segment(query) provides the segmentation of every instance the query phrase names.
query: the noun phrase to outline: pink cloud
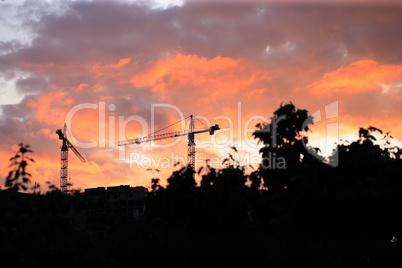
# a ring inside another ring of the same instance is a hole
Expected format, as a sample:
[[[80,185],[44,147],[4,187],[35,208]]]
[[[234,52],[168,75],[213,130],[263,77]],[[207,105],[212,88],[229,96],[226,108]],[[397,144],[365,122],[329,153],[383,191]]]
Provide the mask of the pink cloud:
[[[237,5],[226,4],[194,5],[188,2],[182,6],[163,10],[151,10],[146,6],[125,2],[73,1],[61,13],[48,13],[40,8],[34,9],[36,20],[29,20],[24,26],[35,34],[30,44],[21,44],[16,41],[1,42],[0,69],[6,81],[14,81],[24,98],[19,104],[3,105],[0,117],[0,160],[3,166],[0,170],[0,177],[4,178],[7,170],[7,160],[13,153],[10,146],[22,142],[30,144],[34,150],[37,163],[31,167],[37,180],[44,183],[47,179],[58,185],[60,157],[60,142],[54,132],[63,126],[66,116],[74,106],[86,103],[96,105],[97,109],[82,109],[74,115],[70,130],[78,141],[105,144],[94,148],[77,148],[89,161],[83,165],[72,153],[70,169],[73,184],[80,188],[121,184],[148,185],[150,176],[143,167],[132,168],[127,161],[120,161],[117,146],[119,117],[128,118],[133,115],[143,118],[148,124],[152,119],[151,108],[153,104],[171,104],[186,114],[203,115],[211,123],[219,123],[224,129],[233,125],[234,134],[223,129],[215,138],[219,140],[231,139],[229,143],[243,143],[241,150],[258,155],[258,149],[245,144],[244,128],[252,129],[262,117],[269,118],[282,102],[292,101],[299,107],[313,112],[336,100],[340,103],[340,119],[347,133],[370,122],[380,128],[392,130],[396,137],[402,140],[400,83],[402,60],[399,49],[402,9],[392,6],[371,6],[360,5],[346,7],[341,5],[278,5],[256,2]],[[186,159],[186,143],[184,139],[174,146],[160,149],[151,148],[149,144],[139,148],[127,148],[126,153],[138,153],[142,158],[160,159],[169,158],[172,152]],[[178,114],[171,109],[158,108],[154,116],[156,129],[160,129],[178,120]],[[123,138],[134,138],[148,134],[139,123],[134,121],[127,124]],[[200,156],[220,156],[228,153],[228,147],[216,148],[196,148]],[[105,105],[105,133],[100,133],[99,106]],[[175,168],[171,166],[159,174],[163,182]],[[211,136],[197,136],[197,142],[210,142]],[[165,130],[175,131],[179,127]]]
[[[360,60],[349,65],[340,67],[340,68],[332,72],[327,73],[318,81],[310,85],[310,94],[331,94],[335,93],[354,94],[369,91],[379,91],[383,90],[382,85],[391,84],[402,84],[402,65],[385,64],[381,65],[379,63],[372,60]]]

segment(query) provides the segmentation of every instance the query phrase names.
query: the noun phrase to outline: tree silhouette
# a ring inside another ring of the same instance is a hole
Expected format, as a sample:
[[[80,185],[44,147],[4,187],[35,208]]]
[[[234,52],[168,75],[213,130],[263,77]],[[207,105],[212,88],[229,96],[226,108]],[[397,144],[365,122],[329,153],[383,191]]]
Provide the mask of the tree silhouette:
[[[362,143],[367,142],[365,143],[369,143],[373,144],[372,143],[377,140],[376,139],[371,133],[375,132],[379,132],[379,133],[383,134],[383,131],[375,127],[371,126],[366,129],[362,128],[359,129],[359,134],[360,142]]]
[[[269,154],[286,159],[287,170],[276,170],[262,165],[247,176],[244,167],[235,162],[234,152],[220,168],[213,168],[208,160],[197,172],[202,175],[201,186],[197,187],[193,177],[194,171],[187,167],[182,167],[171,174],[166,190],[157,190],[160,180],[153,176],[151,182],[153,193],[145,198],[145,214],[137,218],[125,214],[101,215],[92,222],[85,218],[86,212],[85,194],[65,195],[56,189],[45,194],[32,195],[13,191],[0,191],[0,249],[3,254],[4,262],[9,261],[19,267],[50,265],[63,259],[67,265],[117,266],[124,267],[149,265],[148,259],[153,259],[152,266],[169,267],[230,267],[242,265],[257,267],[402,267],[402,169],[401,148],[392,145],[390,132],[386,132],[382,141],[374,135],[383,131],[375,127],[357,128],[355,140],[341,142],[328,160],[339,156],[339,165],[335,167],[328,165],[305,151],[303,144],[305,125],[310,123],[307,113],[286,104],[275,113],[277,144],[273,146],[272,127],[264,123],[257,126],[258,130],[271,128],[269,132],[255,132],[257,138],[268,143],[261,151],[265,161],[273,161]],[[12,181],[12,185],[21,181],[21,160],[29,161],[26,154],[30,152],[29,147],[21,145],[16,157],[12,157],[13,168],[12,179],[19,168],[20,178]],[[284,114],[296,122],[288,123],[282,118],[282,126],[278,120]],[[249,189],[244,183],[248,179],[250,183]],[[301,125],[303,130],[296,130]]]
[[[280,148],[287,144],[293,145],[303,137],[302,132],[310,130],[308,125],[313,123],[313,118],[308,115],[308,111],[303,109],[296,109],[292,102],[289,103],[284,105],[281,104],[279,108],[274,112],[274,116],[271,119],[271,123],[265,122],[257,124],[256,126],[260,131],[253,132],[253,136],[258,139],[267,147],[275,149],[276,148]]]
[[[160,180],[159,178],[155,178],[155,172],[160,172],[160,170],[155,168],[148,168],[147,171],[150,171],[152,173],[151,186],[152,192],[154,193],[160,189],[164,188],[159,184]]]
[[[160,179],[158,178],[152,178],[151,181],[151,187],[153,192],[155,192],[161,187],[159,183]]]
[[[231,146],[228,148],[230,148],[232,152],[229,152],[226,157],[222,160],[222,165],[223,165],[227,168],[235,168],[240,167],[240,162],[235,159],[235,155],[238,151],[236,147],[235,146]]]
[[[209,189],[210,187],[216,183],[217,174],[216,169],[209,165],[210,160],[208,159],[205,160],[205,165],[200,167],[197,173],[198,173],[199,176],[203,170],[205,172],[207,173],[202,175],[201,184],[201,188]]]
[[[194,179],[194,170],[189,166],[185,167],[183,167],[179,170],[173,172],[173,174],[167,179],[168,183],[167,190],[174,191],[178,191],[178,192],[191,190],[192,189],[196,186],[196,183]]]
[[[245,187],[245,183],[247,179],[246,175],[245,174],[245,168],[241,166],[235,165],[228,165],[222,169],[221,168],[217,174],[217,177],[215,182],[214,185],[223,189],[228,190],[232,189],[235,190],[241,189]]]
[[[252,176],[256,184],[259,180],[255,176],[262,178],[264,182],[264,186],[270,191],[277,191],[284,188],[288,183],[289,179],[294,175],[297,166],[301,161],[302,157],[307,154],[303,144],[309,143],[307,137],[302,133],[309,130],[309,125],[313,123],[313,118],[309,116],[307,110],[297,109],[291,102],[280,106],[274,113],[271,123],[265,122],[256,125],[257,129],[252,135],[265,145],[259,150],[262,155],[262,162],[258,171]],[[255,183],[253,187],[258,187]]]
[[[261,178],[258,173],[258,171],[254,171],[248,176],[248,180],[251,182],[250,187],[253,191],[259,191],[261,186]]]
[[[13,189],[17,191],[22,190],[26,190],[28,189],[27,185],[30,181],[31,175],[26,169],[28,165],[28,161],[35,162],[35,160],[25,154],[29,153],[33,153],[29,145],[25,145],[22,143],[18,144],[19,148],[15,156],[10,159],[10,165],[9,165],[12,169],[6,178],[5,182],[5,186]]]

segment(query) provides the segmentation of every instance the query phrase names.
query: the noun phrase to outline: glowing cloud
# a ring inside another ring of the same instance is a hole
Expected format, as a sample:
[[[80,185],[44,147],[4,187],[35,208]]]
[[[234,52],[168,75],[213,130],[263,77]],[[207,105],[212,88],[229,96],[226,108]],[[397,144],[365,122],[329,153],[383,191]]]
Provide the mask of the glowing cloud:
[[[343,66],[332,72],[327,73],[317,82],[310,85],[310,94],[329,94],[333,93],[354,94],[369,91],[375,91],[381,89],[383,84],[387,84],[402,83],[402,65],[395,65],[387,64],[381,65],[377,62],[372,60],[360,60],[347,66]]]

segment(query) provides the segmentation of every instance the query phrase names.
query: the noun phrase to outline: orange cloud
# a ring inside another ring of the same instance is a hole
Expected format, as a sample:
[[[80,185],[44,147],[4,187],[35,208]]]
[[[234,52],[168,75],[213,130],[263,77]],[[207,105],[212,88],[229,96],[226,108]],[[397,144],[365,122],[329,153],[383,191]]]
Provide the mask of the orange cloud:
[[[130,65],[132,59],[130,58],[123,58],[118,61],[118,63],[114,63],[105,65],[97,64],[93,64],[90,68],[94,76],[97,80],[114,80],[112,84],[115,84],[115,88],[119,88],[116,86],[118,81],[119,83],[120,84],[125,84],[129,80],[129,76],[127,76],[127,70],[129,66],[131,68],[133,66],[135,67],[135,65]]]
[[[131,62],[131,58],[123,58],[119,60],[117,64],[102,65],[98,64],[94,64],[92,68],[94,69],[92,70],[98,70],[115,69],[120,68],[126,65]]]
[[[121,58],[117,64],[113,64],[104,66],[104,67],[111,68],[119,68],[131,62],[131,58],[123,58],[122,60]]]
[[[377,9],[322,9],[313,16],[309,13],[273,7],[270,11],[274,16],[263,16],[264,11],[246,7],[215,9],[213,5],[202,10],[190,6],[149,13],[135,5],[99,5],[93,1],[88,5],[72,5],[64,15],[41,19],[31,25],[35,38],[31,44],[5,52],[0,65],[7,80],[15,80],[20,89],[37,88],[19,104],[1,107],[4,117],[0,118],[1,131],[0,162],[5,163],[0,170],[0,180],[6,176],[8,158],[12,156],[11,145],[23,142],[32,145],[37,163],[32,166],[34,177],[42,181],[51,180],[58,186],[60,163],[60,142],[54,130],[62,127],[67,114],[76,104],[86,103],[97,105],[104,100],[106,108],[105,122],[100,121],[97,109],[82,109],[73,116],[70,132],[81,142],[95,142],[105,145],[94,148],[77,148],[87,158],[88,164],[83,164],[71,153],[69,169],[73,184],[83,187],[105,186],[118,184],[149,185],[150,176],[144,167],[130,168],[128,162],[119,160],[115,139],[120,138],[118,131],[119,117],[141,116],[150,125],[151,105],[161,103],[173,105],[187,115],[191,114],[200,115],[224,128],[232,127],[232,132],[223,129],[211,138],[207,133],[197,136],[197,156],[223,156],[231,145],[258,155],[258,149],[244,142],[257,123],[270,117],[282,102],[293,101],[298,108],[320,109],[335,99],[339,101],[340,133],[356,133],[357,129],[371,124],[384,130],[392,130],[396,137],[402,136],[402,109],[400,87],[402,74],[401,65],[381,63],[398,60],[399,14],[387,9],[377,14]],[[127,148],[127,152],[139,153],[143,157],[158,159],[169,156],[173,152],[187,160],[185,136],[182,142],[168,148],[153,148],[148,144],[138,148]],[[156,130],[169,125],[179,119],[175,111],[161,108],[155,114]],[[149,129],[143,130],[138,122],[127,123],[122,136],[133,138],[148,134]],[[375,60],[360,60],[327,73],[317,81],[315,76],[324,72],[326,66],[334,66],[350,58],[367,59],[368,51]],[[200,143],[210,144],[213,138],[222,144],[229,139],[230,143],[220,148],[200,148]],[[316,124],[315,138],[325,137],[326,123]],[[163,182],[175,167],[163,169],[159,175]],[[322,23],[332,25],[334,21],[338,26],[330,31],[325,27],[310,27]],[[12,47],[19,42],[3,42],[2,48]],[[99,16],[87,16],[88,7],[92,8]],[[109,104],[115,105],[116,109],[108,110]],[[370,21],[376,21],[376,27],[371,27]],[[102,16],[111,12],[117,16]],[[244,127],[251,131],[243,135]],[[356,38],[361,32],[365,38]],[[108,26],[96,31],[103,24]],[[103,123],[106,129],[99,131]],[[168,132],[180,129],[165,129]],[[341,12],[343,20],[339,22]]]
[[[319,81],[312,84],[308,87],[311,94],[324,94],[337,93],[354,94],[362,92],[373,91],[384,89],[384,85],[393,84],[402,82],[402,65],[397,65],[387,64],[381,65],[377,62],[373,60],[360,60],[347,66],[343,66],[336,70],[325,74]]]
[[[66,92],[58,91],[52,91],[44,95],[39,96],[36,100],[30,100],[27,106],[35,110],[35,117],[39,122],[48,124],[49,125],[60,125],[64,120],[63,115],[67,112],[68,108],[73,104],[73,98],[69,97]]]
[[[158,82],[164,77],[175,72],[180,72],[182,75],[173,78],[180,78],[180,80],[185,79],[194,72],[195,72],[202,77],[199,79],[208,79],[204,75],[207,73],[214,73],[237,66],[239,62],[230,58],[226,58],[218,56],[210,60],[204,57],[200,57],[196,55],[184,55],[179,52],[176,56],[165,59],[159,59],[156,63],[151,62],[151,67],[146,71],[133,77],[131,81],[135,86],[140,87],[152,86]]]
[[[134,121],[127,124],[123,133],[119,133],[119,116],[126,118],[132,115],[140,115],[146,119],[152,103],[164,103],[174,105],[187,116],[191,113],[203,116],[213,124],[218,124],[223,128],[212,137],[206,133],[196,137],[197,169],[203,164],[206,157],[218,159],[228,153],[231,146],[235,146],[249,157],[259,157],[256,141],[250,136],[255,124],[269,117],[279,105],[285,93],[276,91],[269,72],[248,61],[219,56],[208,58],[195,55],[178,54],[150,62],[139,72],[137,64],[130,64],[129,58],[123,58],[116,63],[102,66],[96,65],[87,76],[95,79],[78,80],[69,86],[62,88],[51,87],[44,93],[32,98],[28,103],[34,118],[41,128],[28,137],[38,139],[31,145],[48,144],[46,149],[36,151],[37,166],[32,166],[33,173],[42,185],[46,179],[59,186],[60,154],[60,143],[54,131],[61,127],[69,110],[77,104],[88,103],[99,105],[99,101],[105,101],[106,117],[104,122],[100,122],[98,109],[81,109],[73,117],[70,131],[79,142],[96,142],[98,146],[94,148],[76,148],[87,158],[87,163],[82,163],[70,151],[69,175],[72,179],[72,184],[82,188],[123,184],[149,186],[152,174],[146,171],[148,167],[155,167],[161,170],[157,175],[164,185],[172,171],[178,169],[172,165],[177,161],[173,157],[179,157],[183,165],[187,160],[186,152],[187,145],[185,136],[180,142],[167,148],[155,148],[148,143],[143,145],[124,148],[126,160],[120,160],[116,144],[121,137],[134,138],[149,134],[150,129],[144,130],[140,124]],[[309,88],[313,97],[325,90],[329,93],[342,93],[347,97],[352,92],[362,92],[371,86],[370,90],[384,90],[386,83],[396,82],[401,73],[400,67],[396,65],[381,65],[373,61],[359,61],[327,74]],[[402,127],[396,120],[389,118],[386,125],[377,125],[380,116],[374,115],[370,119],[366,113],[362,118],[355,114],[352,118],[354,106],[346,106],[340,100],[340,135],[349,139],[354,138],[358,128],[371,124],[386,130],[391,128],[396,135]],[[171,124],[179,119],[177,113],[172,110],[165,112],[162,108],[154,119],[159,120],[156,130]],[[321,125],[317,125],[311,139],[314,145],[322,147],[326,133],[325,122]],[[130,152],[139,157],[140,165],[130,165]],[[202,148],[201,144],[212,144],[215,142],[224,146]],[[108,104],[116,104],[116,111],[108,110]],[[175,141],[170,139],[156,142],[160,145]],[[179,127],[163,131],[169,132],[183,129]],[[241,100],[241,117],[238,104]],[[293,100],[293,96],[284,96]],[[100,132],[103,123],[105,129]],[[205,128],[199,124],[197,128]],[[112,125],[114,130],[110,131]]]
[[[173,92],[177,92],[191,86],[193,98],[197,97],[202,98],[208,95],[208,99],[213,100],[223,96],[233,96],[242,90],[259,80],[269,80],[271,79],[267,72],[257,68],[240,60],[236,60],[228,57],[217,56],[211,59],[194,55],[185,55],[178,53],[177,55],[164,59],[160,59],[155,62],[150,62],[147,70],[133,76],[130,81],[138,88],[151,87],[153,93],[163,96]]]

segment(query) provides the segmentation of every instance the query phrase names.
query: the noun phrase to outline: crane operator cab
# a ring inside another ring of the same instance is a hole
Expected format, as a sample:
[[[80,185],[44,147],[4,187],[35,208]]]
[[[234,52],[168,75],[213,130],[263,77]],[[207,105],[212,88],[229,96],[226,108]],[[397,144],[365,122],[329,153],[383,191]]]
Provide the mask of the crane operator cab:
[[[220,129],[219,125],[215,124],[214,126],[211,126],[209,131],[210,135],[213,135],[216,130],[220,130]]]

